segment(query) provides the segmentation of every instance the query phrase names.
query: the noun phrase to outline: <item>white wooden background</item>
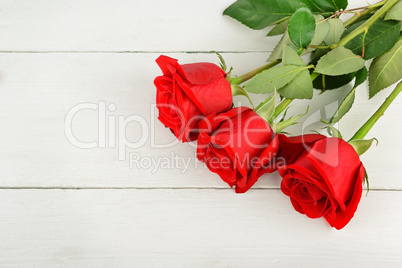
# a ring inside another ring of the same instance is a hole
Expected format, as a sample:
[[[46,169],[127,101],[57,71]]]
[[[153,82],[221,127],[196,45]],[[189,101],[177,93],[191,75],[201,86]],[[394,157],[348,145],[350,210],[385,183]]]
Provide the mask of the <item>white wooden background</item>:
[[[179,168],[157,170],[129,168],[129,160],[119,162],[117,148],[80,149],[69,143],[64,134],[64,121],[69,109],[78,104],[105,102],[116,106],[117,110],[106,114],[113,117],[139,115],[150,121],[155,97],[153,78],[161,73],[154,61],[161,53],[177,58],[183,63],[202,61],[218,62],[216,56],[207,52],[211,50],[219,50],[237,75],[263,64],[278,38],[265,38],[266,31],[253,31],[220,14],[233,0],[58,0],[14,1],[0,0],[0,267],[289,267],[390,266],[402,266],[402,166],[401,113],[402,95],[397,99],[368,136],[378,138],[380,142],[362,157],[370,177],[371,192],[363,197],[357,212],[350,224],[341,231],[334,230],[322,219],[312,220],[294,211],[289,200],[279,189],[279,175],[266,175],[246,194],[238,195],[200,163],[195,168],[194,149],[190,144],[179,144],[163,149],[151,149],[150,140],[140,148],[127,150],[145,157],[169,157],[172,153],[191,159],[191,165],[183,174]],[[357,90],[356,105],[338,126],[348,138],[378,107],[393,88],[386,89],[367,102],[367,83]],[[347,93],[350,86],[316,96],[314,101],[294,101],[290,113],[302,112],[308,103],[311,109],[306,122],[291,129],[294,135],[317,126],[319,107],[324,105],[331,111],[333,102]],[[73,118],[74,135],[90,142],[98,138],[97,112],[88,110]],[[170,142],[173,136],[157,121],[154,127],[157,142]],[[126,132],[129,139],[137,141],[142,135],[138,124],[130,124]],[[365,0],[349,0],[351,8],[366,5]]]

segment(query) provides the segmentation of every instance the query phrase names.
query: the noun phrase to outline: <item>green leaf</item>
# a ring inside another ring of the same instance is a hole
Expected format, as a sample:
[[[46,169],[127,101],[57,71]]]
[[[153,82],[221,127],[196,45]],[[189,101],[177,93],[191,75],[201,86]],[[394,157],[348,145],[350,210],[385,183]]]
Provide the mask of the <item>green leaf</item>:
[[[290,16],[296,11],[300,4],[300,0],[289,0],[285,1],[269,0],[238,0],[228,7],[222,14],[227,15],[237,20],[247,26],[253,29],[262,29],[275,22],[285,17]]]
[[[400,31],[401,23],[396,21],[386,21],[378,20],[370,27],[364,39],[364,59],[370,59],[378,56],[389,50],[393,46],[397,40],[399,36]],[[345,47],[349,49],[353,52],[358,55],[362,55],[362,48],[363,46],[362,41],[364,33],[362,33],[347,43]],[[348,34],[365,22],[366,21],[361,21],[350,26],[344,33],[342,37],[346,36]]]
[[[328,12],[333,12],[338,11],[342,9],[346,9],[348,2],[347,0],[301,0],[301,2],[308,6],[311,11],[316,12],[323,13]]]
[[[305,67],[290,65],[286,66],[281,66],[269,69],[262,72],[256,75],[251,79],[244,85],[244,89],[249,92],[256,93],[268,93],[273,92],[275,88],[279,89],[283,87],[291,81],[303,70],[309,67]]]
[[[326,36],[323,41],[324,41],[325,44],[329,46],[338,42],[339,42],[340,38],[341,38],[342,34],[345,30],[345,28],[342,21],[338,18],[333,18],[328,20],[329,28],[328,32]]]
[[[330,50],[329,48],[326,48],[322,49],[316,49],[314,53],[311,62],[310,60],[310,64],[316,65],[318,61],[323,55],[327,54]]]
[[[367,79],[368,75],[368,71],[366,67],[363,68],[356,73],[356,78],[354,86],[354,88],[356,88],[360,85]]]
[[[339,121],[351,108],[354,102],[355,98],[355,94],[356,88],[353,88],[345,98],[342,102],[333,116],[328,123],[333,124]]]
[[[387,12],[385,17],[384,20],[397,20],[401,21],[402,19],[402,1],[400,1],[397,3]]]
[[[291,65],[302,66],[306,66],[305,62],[303,60],[298,54],[291,46],[287,45],[283,47],[282,65]]]
[[[324,77],[325,83],[325,87],[324,87],[322,79],[322,75],[319,75],[313,82],[314,88],[322,90],[329,90],[336,89],[345,85],[352,81],[356,75],[356,72],[338,76],[331,76],[325,75]]]
[[[313,96],[313,86],[310,75],[308,70],[303,70],[290,82],[278,91],[281,96],[286,98],[293,99],[295,98],[300,99],[311,99]],[[305,62],[302,59],[293,48],[289,46],[285,46],[283,53],[283,57],[282,64],[285,65],[290,65],[305,66]]]
[[[359,140],[352,140],[348,142],[355,150],[356,152],[359,156],[366,152],[371,146],[374,140],[376,140],[377,144],[379,144],[378,143],[377,139],[373,138],[369,140],[357,139]]]
[[[329,24],[325,19],[324,21],[322,16],[316,16],[318,15],[315,16],[316,20],[316,24],[315,33],[313,38],[310,44],[310,46],[317,46],[321,45],[329,30]],[[309,48],[310,52],[315,49],[313,49]]]
[[[327,75],[341,75],[354,72],[364,67],[365,61],[360,57],[356,55],[351,51],[343,47],[337,47],[322,57],[318,62],[316,67],[315,72]]]
[[[276,90],[274,90],[274,94],[265,101],[259,105],[255,112],[267,121],[271,118],[274,113],[276,105],[277,94]]]
[[[353,88],[349,93],[344,99],[333,116],[328,123],[333,124],[339,121],[351,108],[354,102],[355,98],[355,92],[357,87],[364,82],[367,78],[367,70],[365,67],[363,68],[357,72],[355,84]]]
[[[268,36],[274,36],[282,34],[286,32],[289,23],[289,19],[287,19],[278,24],[273,28],[271,29],[267,35]]]
[[[329,90],[338,88],[345,85],[351,81],[352,81],[356,74],[356,72],[352,73],[338,76],[330,76],[326,75],[324,76],[325,84],[325,88],[324,88],[322,75],[319,75],[313,82],[313,84],[314,88],[324,90]],[[313,57],[313,58],[310,63],[311,64],[316,65],[319,58],[328,52],[329,52],[329,49],[318,49],[314,52]]]
[[[293,99],[311,99],[313,96],[313,84],[308,70],[303,70],[290,82],[278,91],[281,96],[286,98]]]
[[[382,55],[375,58],[372,63],[370,67],[369,74],[369,97],[371,98],[380,91],[396,82],[402,78],[402,37],[399,37],[397,43],[388,51]]]
[[[307,48],[314,36],[316,24],[315,19],[312,13],[308,8],[304,7],[300,7],[292,16],[290,20],[288,28],[289,36],[292,41],[297,47],[302,48]]]
[[[290,39],[287,30],[278,43],[275,47],[273,51],[268,59],[268,61],[273,61],[278,59],[282,59],[283,50],[285,46],[292,45],[293,45],[292,41]]]

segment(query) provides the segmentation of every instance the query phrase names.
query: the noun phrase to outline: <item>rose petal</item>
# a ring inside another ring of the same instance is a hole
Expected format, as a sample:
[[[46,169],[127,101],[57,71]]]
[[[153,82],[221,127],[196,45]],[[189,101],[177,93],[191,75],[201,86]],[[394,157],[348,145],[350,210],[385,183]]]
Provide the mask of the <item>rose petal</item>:
[[[211,171],[218,174],[221,178],[221,179],[227,183],[232,187],[236,182],[237,176],[236,171],[230,167],[234,165],[229,155],[225,152],[225,150],[221,148],[217,148],[212,145],[211,144],[209,150],[210,154],[211,155],[208,155],[204,161],[209,169]],[[225,161],[230,161],[230,162],[227,169],[223,168],[222,167],[222,159],[225,159]],[[214,161],[214,163],[211,162]]]
[[[350,198],[346,203],[346,209],[342,211],[337,211],[335,219],[327,216],[325,218],[329,224],[339,230],[346,226],[352,218],[357,209],[359,203],[361,198],[362,192],[362,186],[365,174],[364,165],[363,167],[362,163],[358,171],[355,175],[356,179],[354,187],[353,192]]]
[[[359,157],[351,145],[341,139],[333,137],[316,142],[311,153],[308,157],[312,162],[316,168],[321,173],[323,178],[331,191],[332,195],[338,200],[342,210],[345,209],[344,203],[349,199],[353,192],[356,179],[356,175],[361,165]]]
[[[291,203],[296,211],[302,214],[306,214],[305,213],[302,207],[296,199],[291,196],[290,197]]]
[[[202,62],[198,63],[184,64],[181,66],[186,75],[187,80],[192,84],[197,85],[203,85],[212,83],[222,78],[225,78],[226,74],[220,67],[212,63]]]
[[[167,56],[161,55],[156,60],[156,62],[162,71],[164,76],[171,77],[172,77],[173,73],[175,73],[177,72],[180,76],[185,77],[185,74],[182,68],[178,62],[179,61],[175,59]]]
[[[224,77],[211,83],[207,86],[203,85],[193,85],[188,89],[193,93],[188,96],[195,99],[194,103],[198,103],[203,107],[199,109],[204,111],[204,115],[208,115],[213,113],[222,112],[229,110],[232,106],[232,100],[231,85]]]
[[[288,137],[282,134],[279,134],[280,148],[280,152],[279,154],[281,158],[283,158],[287,165],[292,164],[304,151],[309,150],[312,145],[316,141],[327,138],[325,136],[318,134],[312,134],[290,137]]]
[[[186,96],[191,104],[196,106],[201,112],[203,115],[207,116],[206,112],[204,107],[198,98],[197,98],[192,89],[193,86],[182,78],[181,76],[176,73],[173,74],[173,78],[176,82],[178,88],[176,89],[177,91],[179,87],[182,92],[182,95],[186,95]],[[187,110],[182,110],[183,112]],[[206,87],[203,88],[206,89]]]
[[[283,178],[281,182],[281,190],[285,195],[290,196],[292,187],[293,185],[294,179],[289,175],[285,175],[287,176],[283,176]]]

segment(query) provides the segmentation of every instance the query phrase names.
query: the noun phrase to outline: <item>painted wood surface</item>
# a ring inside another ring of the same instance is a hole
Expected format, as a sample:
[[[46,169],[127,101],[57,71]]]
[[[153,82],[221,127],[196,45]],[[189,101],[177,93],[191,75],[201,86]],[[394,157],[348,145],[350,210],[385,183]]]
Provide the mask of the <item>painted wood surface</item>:
[[[361,157],[370,176],[371,192],[363,198],[355,217],[347,227],[340,231],[333,229],[323,220],[312,220],[294,211],[288,198],[279,191],[280,177],[276,174],[264,175],[250,192],[238,195],[194,158],[194,144],[177,143],[169,131],[156,120],[154,77],[161,73],[154,61],[161,53],[179,59],[181,63],[205,61],[218,63],[217,57],[210,50],[220,51],[236,76],[263,64],[279,38],[265,38],[267,31],[252,31],[220,13],[232,0],[211,1],[163,0],[143,1],[116,0],[0,1],[0,207],[0,267],[265,267],[270,266],[335,267],[340,266],[397,267],[402,265],[401,225],[402,221],[402,164],[400,135],[402,128],[400,123],[402,98],[398,98],[368,136],[379,138],[379,144]],[[314,96],[314,101],[294,101],[289,113],[302,113],[309,104],[310,110],[301,123],[289,129],[292,134],[307,133],[320,126],[318,122],[321,117],[331,116],[339,99],[346,95],[351,86]],[[367,102],[367,83],[358,88],[355,105],[338,126],[347,138],[376,110],[392,89],[388,88]],[[85,149],[73,144],[70,134],[91,148]],[[366,5],[364,0],[350,0],[350,8]],[[124,140],[133,144],[145,142],[137,148],[125,148]],[[87,107],[70,118],[72,110]],[[235,101],[247,105],[245,98],[236,97]],[[263,97],[254,95],[255,103]],[[162,167],[162,161],[171,163]]]
[[[0,186],[5,187],[206,187],[228,188],[216,175],[208,172],[205,166],[194,159],[195,144],[182,144],[156,119],[154,77],[161,74],[154,60],[160,54],[114,53],[2,53],[0,57],[0,89],[2,93],[0,100],[0,117],[4,127],[0,128],[0,134],[3,140],[1,144]],[[402,111],[399,107],[402,101],[398,98],[368,136],[377,138],[381,142],[361,157],[370,175],[371,188],[376,189],[402,189],[402,181],[397,174],[402,174],[401,157],[402,143],[398,141],[402,126],[392,123],[402,116]],[[349,92],[350,85],[340,90],[334,90],[321,95],[317,91],[314,100],[294,101],[289,112],[302,113],[310,105],[309,114],[289,131],[294,134],[307,133],[323,126],[319,123],[320,117],[331,116],[340,99]],[[367,84],[358,88],[356,103],[352,110],[338,125],[347,139],[377,109],[391,89],[384,90],[367,102]],[[267,53],[224,53],[229,65],[235,68],[235,73],[241,74],[264,63]],[[166,53],[184,63],[202,61],[219,62],[215,54]],[[85,149],[74,146],[66,135],[65,128],[71,128],[76,140],[87,143],[97,141],[95,148]],[[274,188],[278,187],[280,180],[277,174],[263,176],[256,186]],[[74,107],[86,104],[95,105],[95,110],[88,109],[77,111],[71,121],[71,127],[65,127],[66,118]],[[133,122],[119,125],[119,117],[129,118],[131,116],[139,116]],[[140,148],[131,149],[124,145],[129,141]],[[167,159],[172,161],[168,168],[163,168],[162,163]],[[101,142],[102,133],[106,133],[103,149]],[[108,138],[114,136],[116,141],[114,147]],[[240,97],[235,100],[248,104],[244,98]],[[116,108],[112,113],[109,109],[110,104]],[[116,128],[112,128],[112,120],[116,121]],[[103,102],[106,108],[102,111]],[[263,99],[257,95],[255,99]]]
[[[207,267],[335,267],[340,266],[377,267],[398,267],[402,260],[401,235],[402,213],[400,207],[402,196],[401,191],[373,192],[363,198],[358,211],[350,224],[340,232],[330,228],[323,219],[313,220],[292,211],[290,201],[278,190],[253,190],[243,195],[236,195],[233,191],[212,189],[167,190],[108,190],[0,190],[1,201],[0,206],[1,219],[0,263],[2,267],[12,266],[19,267]]]

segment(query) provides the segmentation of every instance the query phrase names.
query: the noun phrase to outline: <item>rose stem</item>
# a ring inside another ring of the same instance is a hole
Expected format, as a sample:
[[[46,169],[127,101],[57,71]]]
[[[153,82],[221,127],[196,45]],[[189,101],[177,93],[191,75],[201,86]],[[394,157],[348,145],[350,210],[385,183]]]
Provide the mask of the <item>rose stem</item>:
[[[385,0],[380,2],[369,6],[363,10],[359,12],[356,12],[356,15],[355,15],[344,23],[344,26],[347,27],[349,26],[362,17],[368,14],[374,10],[384,5],[388,0]]]
[[[278,59],[279,60],[275,60],[256,69],[249,72],[238,77],[232,78],[231,80],[231,84],[234,85],[238,85],[250,79],[257,74],[263,71],[273,67],[280,63],[282,61]]]
[[[399,82],[399,83],[391,93],[386,99],[384,102],[378,109],[363,125],[354,135],[350,140],[364,139],[366,135],[378,120],[384,113],[386,110],[396,97],[402,90],[402,82]]]
[[[291,99],[285,98],[275,109],[274,113],[270,119],[269,118],[269,122],[273,122],[273,120],[287,108],[293,100],[294,99]],[[320,75],[317,73],[313,72],[311,75],[311,80],[313,81]]]
[[[350,41],[360,34],[367,30],[383,15],[395,4],[400,0],[389,0],[377,11],[365,22],[354,30],[339,41],[338,43],[331,45],[331,49],[333,49],[340,46],[344,46]]]

